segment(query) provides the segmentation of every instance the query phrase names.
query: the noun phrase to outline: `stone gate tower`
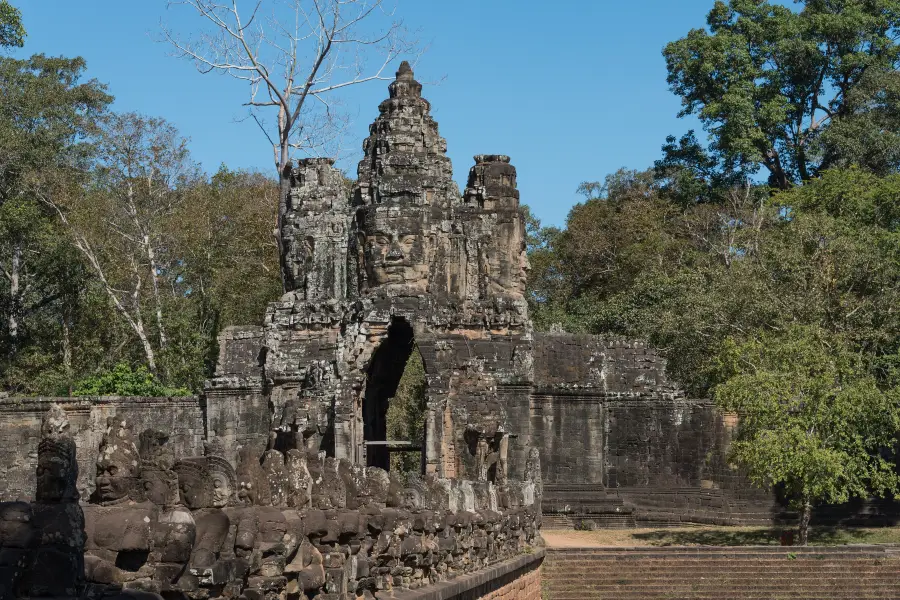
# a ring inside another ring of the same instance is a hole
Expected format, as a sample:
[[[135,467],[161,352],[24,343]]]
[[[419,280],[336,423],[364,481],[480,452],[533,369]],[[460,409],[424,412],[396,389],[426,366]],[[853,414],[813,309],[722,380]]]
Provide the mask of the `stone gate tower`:
[[[423,471],[441,477],[496,481],[521,475],[531,447],[541,451],[546,507],[584,501],[601,511],[610,494],[619,508],[628,497],[652,506],[687,505],[712,490],[740,486],[722,457],[729,432],[708,402],[690,400],[665,376],[663,359],[641,342],[533,332],[524,293],[528,266],[515,168],[505,155],[477,155],[462,193],[454,182],[446,143],[408,63],[402,63],[366,139],[355,183],[349,183],[328,159],[303,159],[291,172],[291,190],[283,217],[284,265],[289,292],[268,307],[263,328],[232,328],[223,333],[218,371],[205,393],[208,434],[224,438],[232,454],[249,445],[260,453],[268,446],[300,447],[375,466],[387,466],[386,412],[411,351],[420,351],[427,374]],[[690,500],[672,500],[672,489]]]
[[[219,377],[209,386],[210,422],[217,433],[242,444],[266,445],[273,437],[357,462],[386,463],[384,418],[389,399],[394,395],[407,358],[414,349],[422,354],[427,380],[424,459],[426,472],[443,476],[504,477],[510,463],[524,465],[526,449],[509,446],[509,434],[516,434],[504,406],[512,401],[526,404],[532,373],[531,331],[524,294],[527,263],[524,244],[524,223],[516,188],[516,171],[505,155],[478,155],[463,195],[455,185],[444,139],[408,63],[403,62],[365,142],[356,184],[351,190],[330,159],[305,159],[294,169],[283,229],[288,294],[269,307],[263,338],[230,339],[222,356],[238,353],[260,364],[256,377]],[[270,404],[272,424],[259,412]],[[241,396],[236,407],[226,399]]]

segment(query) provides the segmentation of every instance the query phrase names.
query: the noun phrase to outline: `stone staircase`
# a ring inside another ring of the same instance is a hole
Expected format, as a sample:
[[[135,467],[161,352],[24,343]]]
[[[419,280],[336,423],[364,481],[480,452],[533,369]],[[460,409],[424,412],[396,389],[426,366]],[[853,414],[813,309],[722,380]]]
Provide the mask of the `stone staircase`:
[[[803,547],[678,547],[656,548],[560,548],[548,549],[543,568],[543,600],[578,600],[599,599],[632,600],[642,599],[753,600],[900,599],[900,547],[879,546]]]

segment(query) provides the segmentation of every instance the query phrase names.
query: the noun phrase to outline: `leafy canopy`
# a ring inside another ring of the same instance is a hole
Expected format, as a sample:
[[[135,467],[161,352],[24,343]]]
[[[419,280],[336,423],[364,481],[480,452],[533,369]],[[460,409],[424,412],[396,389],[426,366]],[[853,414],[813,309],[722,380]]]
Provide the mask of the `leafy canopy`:
[[[8,0],[0,0],[0,47],[23,47],[26,33],[21,20],[21,11],[9,3]]]
[[[828,168],[857,164],[883,174],[900,166],[900,79],[897,69],[900,59],[900,0],[798,0],[799,11],[764,0],[717,0],[707,17],[708,29],[693,29],[683,38],[667,45],[664,51],[670,87],[683,100],[681,115],[696,114],[710,135],[712,151],[729,167],[766,168],[772,185],[783,190]]]
[[[897,388],[883,389],[868,371],[861,357],[841,336],[827,333],[822,328],[795,326],[783,333],[762,334],[756,339],[740,342],[729,339],[717,359],[724,381],[714,390],[718,405],[724,410],[740,414],[741,420],[730,449],[731,459],[743,466],[754,483],[769,488],[781,485],[796,509],[808,504],[846,502],[852,497],[867,497],[872,493],[882,496],[896,493],[900,479],[892,453],[900,423],[900,392]]]

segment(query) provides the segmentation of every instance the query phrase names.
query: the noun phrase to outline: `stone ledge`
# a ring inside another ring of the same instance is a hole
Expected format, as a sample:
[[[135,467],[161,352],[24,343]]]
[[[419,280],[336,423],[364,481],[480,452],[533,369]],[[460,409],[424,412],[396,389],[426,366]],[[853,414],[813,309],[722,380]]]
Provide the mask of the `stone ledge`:
[[[540,567],[547,551],[543,548],[535,548],[533,553],[522,555],[476,572],[415,590],[404,590],[397,592],[378,592],[375,597],[379,600],[448,600],[456,598],[482,587],[487,589],[480,590],[478,596],[483,596],[517,579],[523,575]],[[477,597],[473,595],[465,597]]]
[[[773,556],[793,554],[797,556],[834,555],[883,555],[887,557],[900,556],[900,545],[884,544],[880,545],[870,544],[860,544],[858,545],[826,546],[665,546],[661,547],[643,546],[632,546],[626,547],[606,546],[559,547],[546,549],[548,553],[553,555],[607,557],[643,559],[661,557],[732,557],[741,558],[757,556]]]
[[[79,396],[65,397],[37,396],[33,397],[11,396],[0,400],[0,412],[11,412],[26,411],[43,413],[54,403],[58,404],[68,411],[88,410],[94,406],[113,406],[118,407],[141,406],[168,406],[184,404],[197,405],[202,401],[202,397],[197,395],[182,396]]]

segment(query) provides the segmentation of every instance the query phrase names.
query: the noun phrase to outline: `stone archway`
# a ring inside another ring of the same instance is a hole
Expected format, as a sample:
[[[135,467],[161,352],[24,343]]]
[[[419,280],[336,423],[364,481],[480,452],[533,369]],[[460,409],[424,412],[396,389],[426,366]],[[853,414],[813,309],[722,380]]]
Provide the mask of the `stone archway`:
[[[395,396],[406,364],[415,346],[413,329],[404,317],[393,317],[388,330],[388,335],[374,353],[366,375],[366,385],[362,403],[363,439],[366,446],[366,465],[390,470],[390,449],[387,443],[388,439],[387,413],[391,399]]]

